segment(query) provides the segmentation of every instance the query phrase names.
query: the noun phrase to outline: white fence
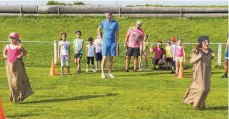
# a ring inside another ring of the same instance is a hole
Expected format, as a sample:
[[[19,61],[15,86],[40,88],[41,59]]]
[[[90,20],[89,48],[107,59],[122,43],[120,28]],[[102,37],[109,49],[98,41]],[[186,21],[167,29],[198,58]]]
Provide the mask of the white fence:
[[[210,43],[213,45],[218,45],[218,49],[217,52],[215,51],[217,55],[218,53],[217,58],[217,65],[220,66],[221,66],[222,54],[222,45],[227,43]],[[54,61],[56,65],[57,59],[57,42],[58,41],[54,40]],[[198,43],[182,43],[185,45],[195,45]],[[158,44],[154,42],[149,42],[150,46],[155,45],[153,44]],[[119,42],[119,46],[121,47],[124,45],[120,45],[124,43],[125,42]]]
[[[25,58],[28,64],[26,65],[29,66],[49,66],[51,59],[54,59],[55,64],[57,64],[58,61],[57,56],[57,49],[58,45],[57,44],[57,40],[53,40],[55,41],[22,41],[22,45],[24,45],[26,49],[27,49],[29,53],[28,54]],[[223,62],[225,46],[226,43],[210,43],[210,46],[216,54],[216,56],[213,63],[218,66],[221,66],[222,62]],[[117,62],[123,62],[125,57],[125,50],[123,46],[123,42],[121,42],[119,43],[120,51],[119,55],[120,54],[117,58],[119,60],[121,60]],[[182,43],[186,46],[185,47],[186,54],[188,54],[191,50],[197,43]],[[5,46],[8,42],[9,41],[0,41],[0,50],[2,51]],[[149,42],[149,46],[156,44],[157,43],[151,42]],[[0,65],[2,65],[4,64],[2,60],[0,63]],[[0,55],[1,60],[2,59],[2,55]],[[123,64],[117,63],[119,65],[121,65]],[[119,66],[121,67],[123,66]],[[151,56],[151,53],[150,54]]]

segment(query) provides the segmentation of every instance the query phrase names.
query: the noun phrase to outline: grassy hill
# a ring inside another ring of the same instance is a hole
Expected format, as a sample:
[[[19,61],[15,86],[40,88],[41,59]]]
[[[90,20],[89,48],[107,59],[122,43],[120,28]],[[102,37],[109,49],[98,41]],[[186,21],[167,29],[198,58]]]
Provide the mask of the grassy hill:
[[[75,30],[82,30],[82,37],[85,41],[86,39],[91,36],[95,38],[98,26],[105,17],[77,17],[55,16],[47,16],[46,15],[39,17],[32,16],[22,17],[0,17],[0,31],[0,40],[7,40],[9,32],[15,31],[19,32],[22,40],[31,41],[50,41],[50,43],[23,43],[29,53],[25,58],[27,66],[49,66],[51,60],[53,56],[53,40],[58,40],[60,36],[60,33],[64,31],[67,32],[69,41],[73,41],[75,37]],[[155,42],[159,41],[166,42],[171,36],[182,37],[184,42],[196,42],[198,36],[203,35],[210,35],[210,42],[226,42],[226,38],[228,30],[228,17],[221,17],[219,18],[182,18],[184,19],[176,18],[114,18],[119,22],[120,30],[120,36],[119,38],[120,42],[124,42],[125,35],[129,27],[134,26],[137,20],[142,20],[143,24],[142,28],[149,36],[149,42]],[[124,53],[125,51],[121,44],[120,48],[121,56],[117,58],[118,63],[123,63]],[[193,45],[187,45],[186,51],[188,55]],[[217,49],[216,45],[212,45],[213,50],[217,53]],[[4,47],[5,43],[0,43],[0,51]],[[4,64],[1,59],[0,66]]]

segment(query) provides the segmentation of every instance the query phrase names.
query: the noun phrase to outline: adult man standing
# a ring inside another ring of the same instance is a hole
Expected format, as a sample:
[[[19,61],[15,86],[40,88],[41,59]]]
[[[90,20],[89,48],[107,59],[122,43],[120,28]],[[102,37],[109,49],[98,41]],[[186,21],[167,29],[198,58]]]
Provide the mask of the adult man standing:
[[[109,54],[109,62],[108,73],[108,77],[113,78],[115,77],[112,74],[113,56],[117,56],[116,55],[118,52],[118,46],[119,29],[118,22],[112,19],[112,13],[108,12],[107,14],[106,12],[106,18],[100,25],[98,29],[98,34],[101,34],[102,30],[101,32],[102,28],[104,33],[103,32],[102,49],[102,56],[103,56],[101,64],[101,76],[102,78],[106,78],[105,73],[104,75],[104,70],[106,58]]]
[[[141,28],[142,23],[141,21],[137,21],[136,23],[136,27],[133,27],[129,28],[129,29],[126,36],[125,40],[124,47],[127,48],[126,55],[126,64],[125,71],[128,72],[129,70],[129,65],[131,56],[135,57],[134,58],[134,72],[138,71],[137,70],[138,61],[138,57],[141,55],[139,54],[143,52],[141,50],[140,52],[140,47],[142,44],[142,42],[144,38],[144,32]]]

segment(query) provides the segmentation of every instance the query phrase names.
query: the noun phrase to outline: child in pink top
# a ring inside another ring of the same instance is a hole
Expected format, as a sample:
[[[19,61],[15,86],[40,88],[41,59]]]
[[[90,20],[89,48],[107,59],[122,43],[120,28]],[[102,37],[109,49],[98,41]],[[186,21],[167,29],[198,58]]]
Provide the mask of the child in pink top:
[[[174,49],[174,54],[173,54],[175,59],[174,59],[176,63],[176,69],[175,76],[179,75],[178,74],[178,71],[181,69],[179,68],[184,66],[185,58],[185,54],[184,47],[182,43],[182,38],[178,38],[176,47]]]
[[[20,42],[19,38],[19,34],[15,32],[12,32],[9,37],[10,39],[10,44],[7,44],[4,49],[3,52],[3,57],[6,61],[6,70],[8,81],[8,85],[11,93],[10,96],[10,101],[15,102],[13,103],[21,102],[26,98],[35,92],[32,91],[32,90],[24,65],[22,59],[27,53],[23,46],[22,46],[18,43]]]

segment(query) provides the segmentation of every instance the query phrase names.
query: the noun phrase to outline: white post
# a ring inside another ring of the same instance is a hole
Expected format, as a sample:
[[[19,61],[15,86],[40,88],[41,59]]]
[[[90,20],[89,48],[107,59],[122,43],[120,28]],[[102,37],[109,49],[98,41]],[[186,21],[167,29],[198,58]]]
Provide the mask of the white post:
[[[57,62],[57,43],[55,39],[54,41],[54,64],[58,63]]]
[[[222,47],[222,43],[219,43],[218,46],[218,56],[217,65],[220,66],[221,66],[221,59]]]

